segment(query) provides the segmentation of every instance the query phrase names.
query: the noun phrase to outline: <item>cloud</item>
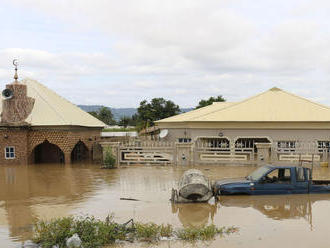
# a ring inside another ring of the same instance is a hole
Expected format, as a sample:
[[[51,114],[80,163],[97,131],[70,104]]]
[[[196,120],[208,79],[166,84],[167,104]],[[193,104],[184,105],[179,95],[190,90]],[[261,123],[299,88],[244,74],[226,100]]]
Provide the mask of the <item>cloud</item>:
[[[92,39],[104,39],[101,47],[92,44],[86,45],[86,49],[76,49],[72,43],[61,40],[61,44],[67,44],[67,49],[48,47],[43,44],[43,49],[21,48],[8,47],[0,50],[0,65],[8,68],[7,63],[14,57],[18,57],[22,62],[21,75],[31,75],[61,92],[77,103],[91,103],[115,106],[136,106],[143,98],[163,97],[168,98],[183,106],[195,106],[200,99],[218,95],[222,95],[230,101],[237,101],[277,85],[292,92],[330,104],[329,98],[325,97],[329,83],[330,33],[325,31],[330,19],[324,10],[329,4],[325,1],[317,0],[317,4],[310,4],[304,1],[265,0],[256,2],[252,1],[236,0],[221,1],[215,0],[166,0],[127,0],[123,1],[111,0],[67,0],[50,1],[28,0],[4,0],[8,5],[25,10],[27,16],[30,11],[40,19],[51,19],[65,24],[65,28],[70,30],[71,35],[78,35],[92,31],[103,35]],[[0,70],[0,77],[3,81],[8,75]],[[94,89],[100,89],[95,97],[90,95]]]

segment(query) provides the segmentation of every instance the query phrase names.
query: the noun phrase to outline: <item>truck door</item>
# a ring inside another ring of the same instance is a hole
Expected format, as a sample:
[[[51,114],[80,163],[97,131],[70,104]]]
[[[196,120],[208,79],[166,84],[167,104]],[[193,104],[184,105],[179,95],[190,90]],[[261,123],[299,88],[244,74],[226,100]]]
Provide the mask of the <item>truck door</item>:
[[[296,172],[292,175],[295,175],[295,184],[296,186],[294,190],[294,193],[300,194],[304,194],[308,193],[309,182],[308,181],[307,169],[302,167],[295,167],[297,168],[292,168],[293,172]]]
[[[255,190],[254,194],[288,194],[293,193],[294,187],[292,175],[291,168],[275,168],[275,169],[267,173],[260,182],[255,185]]]

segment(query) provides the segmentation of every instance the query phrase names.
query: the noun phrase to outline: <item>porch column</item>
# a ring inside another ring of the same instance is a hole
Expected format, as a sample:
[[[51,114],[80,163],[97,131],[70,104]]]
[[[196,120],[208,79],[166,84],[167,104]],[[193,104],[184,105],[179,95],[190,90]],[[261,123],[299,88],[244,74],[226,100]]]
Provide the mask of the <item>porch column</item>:
[[[193,148],[194,144],[192,143],[176,143],[176,157],[175,159],[177,163],[175,164],[180,165],[191,165],[191,164],[193,160]]]
[[[257,160],[260,161],[270,161],[270,153],[271,143],[255,143],[257,149],[257,153],[258,157]]]

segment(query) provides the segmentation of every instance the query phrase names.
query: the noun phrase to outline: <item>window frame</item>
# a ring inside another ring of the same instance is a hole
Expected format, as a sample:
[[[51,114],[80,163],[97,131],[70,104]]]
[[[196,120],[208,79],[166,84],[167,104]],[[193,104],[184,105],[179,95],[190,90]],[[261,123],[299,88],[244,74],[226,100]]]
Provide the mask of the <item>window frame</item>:
[[[15,159],[16,157],[15,146],[6,146],[4,149],[5,155],[5,159]],[[8,152],[7,150],[8,148]],[[7,155],[8,153],[8,157]]]
[[[281,184],[283,185],[292,184],[291,180],[292,176],[291,173],[291,169],[289,168],[275,168],[264,175],[264,177],[267,177],[272,180],[273,178],[267,176],[270,174],[274,172],[276,172],[277,176],[276,177],[276,181],[272,182],[269,183],[272,184],[276,184],[280,185]],[[280,181],[280,171],[282,171],[283,169],[283,179],[282,177]],[[289,172],[289,175],[287,176],[284,174],[287,172]]]
[[[297,141],[293,140],[280,140],[278,141],[277,142],[277,151],[280,152],[295,152],[296,150],[297,145]]]
[[[191,143],[192,141],[192,139],[190,138],[178,138],[178,143]]]

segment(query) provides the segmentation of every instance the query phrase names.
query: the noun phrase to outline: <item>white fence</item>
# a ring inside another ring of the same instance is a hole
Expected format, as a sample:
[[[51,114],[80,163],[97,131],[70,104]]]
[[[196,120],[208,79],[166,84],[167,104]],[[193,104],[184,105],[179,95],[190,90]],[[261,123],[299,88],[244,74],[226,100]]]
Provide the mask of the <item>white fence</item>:
[[[129,140],[131,141],[113,144],[113,142],[102,142],[101,146],[111,146],[117,157],[118,164],[134,164],[132,163],[145,164],[153,163],[162,164],[200,164],[237,163],[255,163],[259,161],[272,162],[290,162],[295,163],[301,160],[307,160],[317,162],[324,161],[328,161],[329,157],[329,148],[321,146],[314,142],[300,142],[296,141],[286,144],[280,142],[282,141],[274,141],[272,144],[266,143],[237,142],[233,144],[226,142],[212,143],[205,141],[201,141],[193,143],[179,143],[171,142],[145,141]]]

